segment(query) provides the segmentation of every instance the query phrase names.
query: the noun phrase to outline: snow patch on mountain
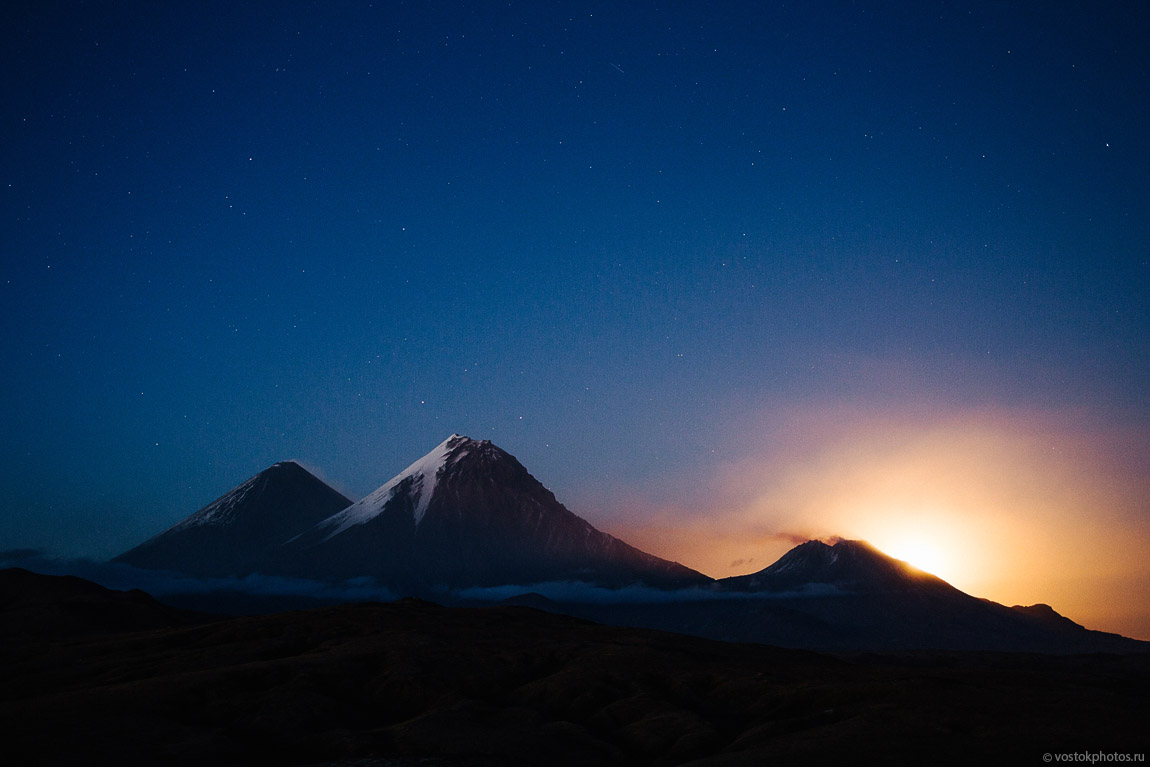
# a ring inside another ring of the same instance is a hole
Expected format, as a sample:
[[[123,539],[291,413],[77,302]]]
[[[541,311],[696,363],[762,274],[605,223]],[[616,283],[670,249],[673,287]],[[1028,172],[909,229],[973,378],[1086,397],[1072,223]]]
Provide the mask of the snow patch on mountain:
[[[226,524],[232,516],[232,511],[243,503],[245,499],[254,489],[260,479],[258,475],[237,486],[228,493],[171,528],[172,531],[187,529],[204,525],[215,525]]]
[[[413,515],[416,526],[420,524],[433,496],[439,475],[446,466],[453,450],[468,439],[454,433],[438,446],[367,496],[348,508],[319,523],[319,527],[330,530],[323,540],[329,540],[352,527],[366,523],[378,516],[402,488],[408,492],[415,503]],[[410,479],[410,484],[404,488],[404,482]]]

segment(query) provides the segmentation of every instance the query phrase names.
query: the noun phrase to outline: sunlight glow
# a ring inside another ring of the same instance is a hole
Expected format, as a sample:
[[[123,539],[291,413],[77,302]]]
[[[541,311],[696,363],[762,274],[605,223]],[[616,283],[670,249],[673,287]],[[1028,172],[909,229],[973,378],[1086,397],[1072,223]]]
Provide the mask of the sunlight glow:
[[[942,545],[937,541],[921,537],[909,536],[900,540],[896,540],[882,549],[889,555],[906,562],[920,570],[946,579],[950,569],[947,553]]]
[[[1096,423],[1086,415],[1022,410],[964,409],[932,404],[888,409],[822,405],[771,412],[740,432],[740,447],[695,497],[686,489],[677,501],[652,503],[630,496],[624,505],[635,522],[611,531],[644,549],[721,578],[758,572],[806,540],[843,538],[866,541],[883,552],[942,579],[968,594],[1009,605],[1047,603],[1077,622],[1150,639],[1150,613],[1129,610],[1127,604],[1144,604],[1150,576],[1144,552],[1150,544],[1150,447],[1145,433]]]
[[[948,503],[938,500],[926,506],[891,506],[879,500],[866,505],[850,524],[844,519],[843,527],[851,530],[854,536],[868,541],[885,553],[965,590],[977,581],[986,564],[977,561],[977,547],[970,523]]]

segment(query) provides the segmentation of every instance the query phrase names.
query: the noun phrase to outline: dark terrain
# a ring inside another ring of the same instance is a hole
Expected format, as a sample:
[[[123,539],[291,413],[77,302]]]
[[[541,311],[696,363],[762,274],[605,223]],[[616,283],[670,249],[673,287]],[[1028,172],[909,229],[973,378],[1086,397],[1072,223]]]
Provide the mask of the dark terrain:
[[[419,601],[350,605],[271,615],[214,620],[164,607],[142,595],[106,591],[87,583],[9,570],[0,573],[3,631],[0,635],[0,713],[6,764],[508,765],[756,765],[776,762],[854,764],[861,755],[888,763],[1041,763],[1043,753],[1095,751],[1145,753],[1150,715],[1150,656],[1145,654],[1060,656],[998,653],[930,653],[834,656],[755,645],[729,644],[646,630],[608,627],[522,607],[448,608]],[[105,614],[105,620],[62,620],[78,602],[84,615]]]

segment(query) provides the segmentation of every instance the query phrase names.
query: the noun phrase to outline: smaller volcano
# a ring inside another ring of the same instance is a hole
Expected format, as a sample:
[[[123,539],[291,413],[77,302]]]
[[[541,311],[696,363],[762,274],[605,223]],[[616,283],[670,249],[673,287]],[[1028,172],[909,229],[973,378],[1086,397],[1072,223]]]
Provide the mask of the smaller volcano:
[[[720,580],[722,586],[735,591],[772,592],[791,591],[812,585],[832,586],[844,592],[861,593],[886,593],[921,589],[925,588],[958,591],[941,579],[885,554],[865,541],[840,539],[832,546],[816,539],[796,546],[767,568],[755,573]]]
[[[168,570],[205,577],[242,576],[261,570],[270,552],[281,547],[285,541],[336,512],[351,505],[351,501],[292,460],[272,465],[164,532],[120,555],[113,560],[142,568]]]

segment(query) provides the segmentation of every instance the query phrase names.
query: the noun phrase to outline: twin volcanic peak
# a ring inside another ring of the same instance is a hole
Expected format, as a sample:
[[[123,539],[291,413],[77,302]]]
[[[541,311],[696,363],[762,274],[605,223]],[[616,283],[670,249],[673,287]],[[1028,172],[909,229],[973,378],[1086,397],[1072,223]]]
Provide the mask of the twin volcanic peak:
[[[340,580],[367,576],[404,593],[423,593],[439,587],[454,588],[576,580],[614,587],[639,582],[663,588],[710,582],[703,574],[641,551],[597,529],[567,509],[512,456],[491,443],[453,434],[421,459],[355,504],[295,464],[276,464],[157,537],[116,558],[139,567],[174,570],[199,575],[244,575],[254,572],[322,580]],[[284,509],[277,515],[275,502]]]

